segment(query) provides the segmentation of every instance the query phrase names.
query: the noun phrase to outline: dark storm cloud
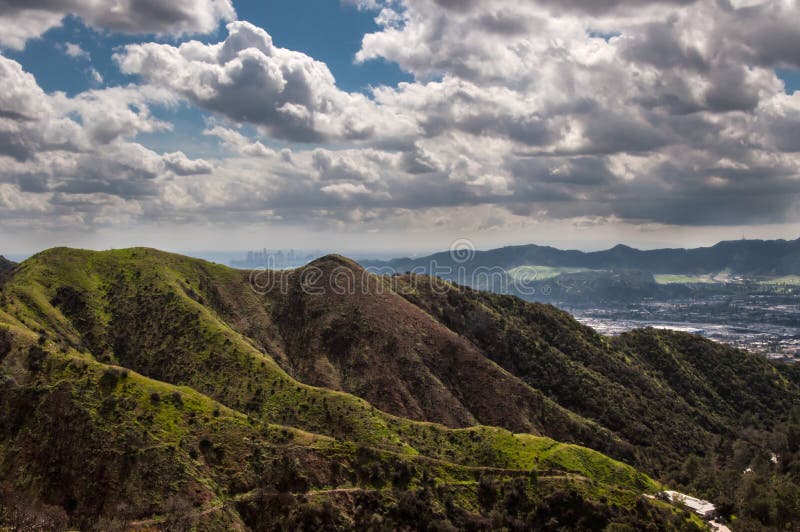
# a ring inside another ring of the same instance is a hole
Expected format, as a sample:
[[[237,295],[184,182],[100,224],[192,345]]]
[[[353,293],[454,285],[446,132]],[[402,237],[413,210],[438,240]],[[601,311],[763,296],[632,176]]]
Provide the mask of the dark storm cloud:
[[[603,111],[585,117],[583,122],[584,130],[584,136],[589,144],[577,150],[583,153],[606,154],[624,152],[647,152],[668,145],[676,140],[669,130],[656,127],[644,118],[631,115],[623,115],[611,112]]]
[[[21,175],[14,176],[14,181],[22,192],[27,192],[40,193],[50,191],[50,185],[49,176],[41,174],[23,174]]]
[[[499,12],[486,13],[479,16],[478,22],[488,33],[500,36],[516,35],[520,35],[525,33],[529,30],[531,22],[529,19],[521,18],[514,13],[509,11],[497,11]]]

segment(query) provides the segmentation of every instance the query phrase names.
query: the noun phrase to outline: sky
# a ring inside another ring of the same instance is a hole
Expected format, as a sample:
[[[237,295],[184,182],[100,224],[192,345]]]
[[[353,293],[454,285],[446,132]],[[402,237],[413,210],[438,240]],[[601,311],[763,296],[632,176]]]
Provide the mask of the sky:
[[[11,0],[0,2],[0,254],[19,255],[58,245],[103,249],[143,245],[178,251],[290,248],[404,254],[446,249],[454,240],[469,239],[480,249],[532,242],[593,251],[622,242],[643,248],[708,245],[727,238],[800,238],[800,3],[795,0],[248,0],[114,0]]]

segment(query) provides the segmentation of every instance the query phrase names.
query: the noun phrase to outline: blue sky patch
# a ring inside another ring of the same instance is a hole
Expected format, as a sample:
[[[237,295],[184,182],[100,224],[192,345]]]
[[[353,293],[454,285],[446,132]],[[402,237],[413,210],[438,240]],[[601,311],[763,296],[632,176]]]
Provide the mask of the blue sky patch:
[[[780,79],[784,82],[787,94],[792,94],[796,91],[800,90],[800,69],[776,69],[776,73]]]

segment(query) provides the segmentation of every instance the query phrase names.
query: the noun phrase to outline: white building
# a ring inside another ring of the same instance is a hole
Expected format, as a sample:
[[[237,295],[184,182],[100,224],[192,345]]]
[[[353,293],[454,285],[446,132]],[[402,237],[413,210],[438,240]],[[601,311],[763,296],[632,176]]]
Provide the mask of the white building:
[[[700,499],[675,491],[664,491],[663,494],[673,503],[681,503],[701,517],[705,519],[712,519],[716,514],[716,508],[711,502]]]

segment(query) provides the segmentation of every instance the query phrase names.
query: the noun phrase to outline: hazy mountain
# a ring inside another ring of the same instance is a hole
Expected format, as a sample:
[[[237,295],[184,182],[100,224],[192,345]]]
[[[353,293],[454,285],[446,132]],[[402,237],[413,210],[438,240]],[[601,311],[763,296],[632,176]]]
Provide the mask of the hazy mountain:
[[[800,401],[797,373],[749,354],[686,335],[645,329],[613,339],[600,336],[551,306],[461,288],[427,276],[374,276],[346,258],[330,255],[291,272],[247,272],[148,249],[93,252],[60,248],[38,254],[15,268],[0,292],[0,484],[5,519],[49,519],[45,528],[68,522],[81,528],[136,526],[273,529],[420,528],[421,522],[465,529],[605,529],[611,522],[637,529],[650,524],[658,529],[692,529],[686,514],[641,496],[661,489],[648,475],[718,500],[746,522],[778,527],[792,521],[794,444],[791,411]],[[737,498],[742,467],[753,466],[762,493],[775,508],[762,515]],[[778,451],[787,471],[771,471],[758,460]]]
[[[696,274],[715,273],[728,269],[733,273],[763,275],[781,275],[800,274],[800,239],[791,241],[781,240],[745,240],[721,242],[711,247],[691,249],[661,249],[642,251],[621,244],[605,251],[587,252],[572,250],[561,250],[548,246],[528,245],[507,247],[485,251],[477,251],[471,259],[465,262],[455,261],[448,251],[414,259],[403,258],[386,261],[361,261],[364,266],[376,268],[392,268],[399,272],[416,271],[431,273],[431,264],[453,269],[463,266],[471,271],[477,268],[499,268],[510,270],[516,267],[528,265],[567,267],[601,270],[637,270],[652,273]]]

